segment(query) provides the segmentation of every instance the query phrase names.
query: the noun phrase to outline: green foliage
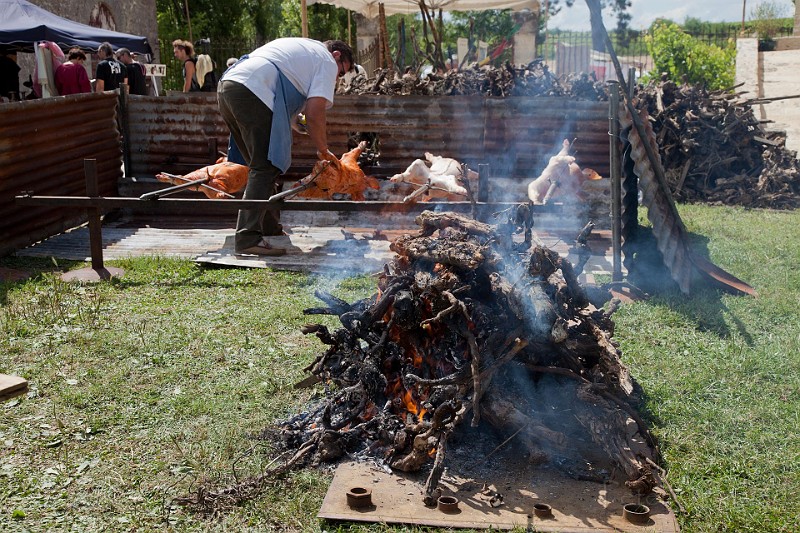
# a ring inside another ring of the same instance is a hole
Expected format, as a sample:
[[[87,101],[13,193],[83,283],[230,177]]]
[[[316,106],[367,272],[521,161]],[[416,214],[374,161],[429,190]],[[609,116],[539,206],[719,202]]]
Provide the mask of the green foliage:
[[[658,19],[651,27],[650,32],[646,37],[648,51],[654,61],[654,75],[666,73],[669,79],[679,83],[684,81],[694,84],[703,84],[711,90],[733,86],[735,70],[735,47],[732,41],[726,48],[704,43],[682,31],[678,24]]]
[[[772,39],[780,32],[782,25],[782,18],[787,16],[788,10],[788,5],[772,0],[759,2],[752,10],[751,14],[754,29],[759,38],[764,39]]]
[[[505,39],[511,36],[515,26],[510,10],[487,10],[485,11],[453,12],[451,16],[451,22],[447,27],[445,34],[447,44],[455,50],[457,49],[457,37],[471,38],[476,45],[480,40],[487,43],[489,53]],[[498,59],[499,63],[512,57],[510,49],[505,51]]]
[[[320,40],[339,39],[347,42],[347,28],[348,10],[325,4],[314,4],[308,7],[308,24],[309,38]],[[280,37],[302,36],[301,5],[299,0],[288,0],[283,2],[282,7],[283,20],[280,26]]]

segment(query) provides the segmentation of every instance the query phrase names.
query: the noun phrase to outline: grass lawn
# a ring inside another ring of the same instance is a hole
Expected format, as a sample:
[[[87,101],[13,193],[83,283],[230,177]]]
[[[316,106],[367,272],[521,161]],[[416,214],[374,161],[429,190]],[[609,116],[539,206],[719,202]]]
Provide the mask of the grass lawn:
[[[300,326],[311,321],[337,326],[333,317],[304,317],[301,309],[319,305],[312,292],[319,287],[350,301],[374,293],[375,280],[368,277],[334,280],[266,270],[212,269],[179,260],[151,257],[110,263],[127,271],[122,279],[94,285],[60,283],[53,262],[3,257],[0,266],[34,272],[30,281],[0,285],[0,372],[23,376],[30,381],[30,394],[0,405],[0,531],[317,531],[327,528],[315,518],[331,477],[326,471],[298,471],[268,486],[260,497],[211,521],[172,504],[173,498],[187,495],[203,483],[221,486],[259,472],[273,457],[265,442],[251,438],[276,418],[301,410],[319,390],[294,390],[292,385],[304,377],[302,370],[324,347],[314,336],[302,336]],[[678,517],[683,532],[800,532],[800,238],[800,212],[783,213],[708,206],[679,206],[696,246],[718,265],[756,287],[758,298],[727,295],[711,289],[698,290],[689,298],[674,292],[623,307],[614,316],[623,357],[647,395],[644,411],[661,443],[669,479],[687,513]],[[61,269],[83,264],[58,264]]]

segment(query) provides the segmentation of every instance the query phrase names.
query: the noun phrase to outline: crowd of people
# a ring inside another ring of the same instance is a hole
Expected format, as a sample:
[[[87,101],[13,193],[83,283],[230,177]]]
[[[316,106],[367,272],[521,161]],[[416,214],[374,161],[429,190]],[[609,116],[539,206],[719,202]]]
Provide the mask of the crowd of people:
[[[135,56],[128,48],[119,48],[115,51],[110,43],[104,42],[96,49],[97,61],[92,81],[86,64],[90,53],[78,47],[70,48],[66,54],[54,43],[46,43],[52,59],[54,93],[60,96],[76,94],[116,90],[124,83],[128,84],[130,94],[145,95],[150,94],[144,65],[136,60]],[[10,51],[3,51],[0,55],[0,101],[16,101],[24,98],[20,90],[19,75],[21,69],[17,62],[17,53]],[[42,97],[42,89],[38,81],[38,62],[30,82],[25,84],[32,90],[27,98]]]

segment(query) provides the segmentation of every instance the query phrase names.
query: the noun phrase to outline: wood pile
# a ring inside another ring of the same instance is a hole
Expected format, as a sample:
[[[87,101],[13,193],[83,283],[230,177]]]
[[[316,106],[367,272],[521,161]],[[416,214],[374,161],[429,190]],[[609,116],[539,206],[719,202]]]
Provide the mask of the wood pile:
[[[742,99],[742,94],[729,91],[708,91],[699,86],[674,84],[671,80],[639,87],[636,97],[636,108],[647,108],[661,153],[663,165],[674,197],[679,201],[780,209],[790,209],[800,207],[800,166],[795,153],[785,148],[785,135],[781,132],[770,132],[765,129],[765,124],[755,116],[752,106],[760,101]]]
[[[434,502],[451,435],[463,424],[482,425],[520,443],[532,464],[550,464],[577,478],[607,482],[614,471],[637,493],[647,493],[655,487],[649,464],[656,456],[655,446],[642,419],[636,414],[637,390],[612,339],[613,324],[608,314],[593,307],[588,301],[569,262],[540,244],[527,223],[531,211],[523,204],[507,214],[507,219],[494,227],[451,213],[425,212],[418,217],[419,234],[403,236],[391,245],[397,256],[379,278],[377,294],[351,305],[330,295],[317,293],[328,306],[305,311],[309,314],[338,314],[342,327],[333,332],[321,324],[306,325],[302,332],[316,335],[327,347],[306,370],[327,386],[328,393],[318,405],[280,427],[280,438],[294,449],[305,450],[304,462],[315,464],[339,459],[346,454],[382,462],[395,470],[411,472],[430,467],[424,503]],[[523,232],[526,237],[513,239],[513,232]]]
[[[401,75],[392,70],[380,69],[369,79],[362,75],[356,76],[349,85],[340,87],[339,94],[359,94],[439,96],[478,95],[496,97],[521,96],[535,96],[566,97],[584,100],[607,101],[607,92],[604,83],[598,82],[591,75],[581,74],[558,77],[549,71],[548,67],[540,61],[535,61],[524,67],[515,67],[508,63],[499,68],[488,65],[481,67],[474,66],[442,73],[433,73],[423,77],[411,71]]]

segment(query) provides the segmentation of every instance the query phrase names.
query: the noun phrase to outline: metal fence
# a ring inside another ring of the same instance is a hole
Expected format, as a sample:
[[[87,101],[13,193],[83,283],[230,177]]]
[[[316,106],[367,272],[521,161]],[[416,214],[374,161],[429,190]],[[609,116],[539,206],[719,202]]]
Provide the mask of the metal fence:
[[[560,76],[583,72],[592,74],[600,81],[607,81],[617,79],[609,54],[594,50],[590,32],[572,32],[555,30],[544,34],[537,44],[537,56],[543,59],[552,72]],[[625,33],[611,32],[610,36],[615,52],[618,56],[624,72],[632,68],[636,70],[636,78],[651,71],[654,67],[653,61],[648,52],[646,42],[646,32],[629,32]],[[731,28],[711,33],[687,33],[702,42],[724,48],[735,47],[736,39],[740,36],[739,31]]]

